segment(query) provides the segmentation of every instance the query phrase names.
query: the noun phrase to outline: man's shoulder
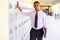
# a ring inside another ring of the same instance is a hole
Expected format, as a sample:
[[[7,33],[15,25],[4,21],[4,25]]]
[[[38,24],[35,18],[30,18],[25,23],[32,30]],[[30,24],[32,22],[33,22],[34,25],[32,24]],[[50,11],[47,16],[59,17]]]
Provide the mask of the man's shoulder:
[[[47,15],[46,14],[44,11],[40,10],[40,14],[41,12],[43,15]]]
[[[41,13],[46,13],[44,11],[40,10]]]

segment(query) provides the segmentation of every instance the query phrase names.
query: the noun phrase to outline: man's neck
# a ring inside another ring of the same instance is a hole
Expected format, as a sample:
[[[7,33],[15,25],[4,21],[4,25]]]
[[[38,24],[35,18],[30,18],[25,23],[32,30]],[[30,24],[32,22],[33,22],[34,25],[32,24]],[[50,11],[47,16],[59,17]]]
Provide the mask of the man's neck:
[[[39,12],[41,10],[36,10],[36,12]]]

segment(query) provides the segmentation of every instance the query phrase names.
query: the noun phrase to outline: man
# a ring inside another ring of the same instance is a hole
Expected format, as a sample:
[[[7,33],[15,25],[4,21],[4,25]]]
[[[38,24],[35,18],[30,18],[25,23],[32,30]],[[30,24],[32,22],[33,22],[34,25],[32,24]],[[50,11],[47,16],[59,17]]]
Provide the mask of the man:
[[[35,11],[32,11],[28,13],[24,13],[26,12],[23,13],[23,10],[21,8],[18,2],[17,1],[17,6],[16,6],[22,13],[23,14],[24,14],[30,17],[31,19],[31,26],[32,28],[30,32],[30,40],[36,40],[37,37],[37,40],[42,40],[43,36],[43,33],[45,38],[46,36],[46,31],[47,33],[46,26],[46,14],[42,11],[40,9],[40,3],[37,1],[34,2],[34,7]],[[44,31],[43,32],[43,30],[44,30]]]

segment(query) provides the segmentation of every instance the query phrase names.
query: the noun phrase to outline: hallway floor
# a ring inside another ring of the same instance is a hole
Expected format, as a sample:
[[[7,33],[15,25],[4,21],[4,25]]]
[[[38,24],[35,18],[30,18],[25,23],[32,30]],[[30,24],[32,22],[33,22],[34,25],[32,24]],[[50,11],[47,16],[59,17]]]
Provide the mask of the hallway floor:
[[[60,40],[60,20],[58,19],[56,19],[52,16],[47,16],[47,22],[46,20],[47,25],[46,23],[47,27],[47,37],[43,39],[46,40]]]

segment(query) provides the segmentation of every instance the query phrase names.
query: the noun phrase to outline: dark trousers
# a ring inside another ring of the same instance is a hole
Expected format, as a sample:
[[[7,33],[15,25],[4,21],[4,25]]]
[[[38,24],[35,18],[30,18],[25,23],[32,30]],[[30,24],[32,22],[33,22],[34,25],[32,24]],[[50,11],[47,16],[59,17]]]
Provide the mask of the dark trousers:
[[[43,36],[43,28],[42,28],[38,30],[32,28],[30,32],[30,40],[36,40],[37,37],[37,40],[42,40]]]

